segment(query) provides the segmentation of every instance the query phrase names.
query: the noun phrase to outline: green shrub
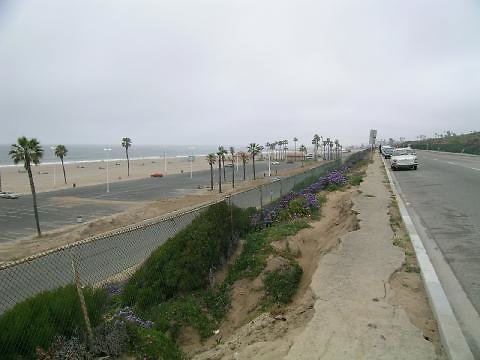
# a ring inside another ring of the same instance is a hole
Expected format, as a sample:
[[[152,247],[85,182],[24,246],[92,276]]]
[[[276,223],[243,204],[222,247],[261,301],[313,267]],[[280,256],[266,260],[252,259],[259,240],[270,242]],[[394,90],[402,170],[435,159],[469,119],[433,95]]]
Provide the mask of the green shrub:
[[[297,263],[293,263],[271,272],[270,272],[265,276],[264,281],[267,303],[272,304],[285,304],[289,303],[296,292],[302,276],[303,272],[302,268]]]
[[[141,267],[128,282],[124,291],[123,302],[127,305],[135,305],[142,310],[180,294],[199,290],[206,287],[211,268],[216,267],[229,255],[234,241],[248,232],[250,228],[250,215],[253,210],[245,210],[228,206],[225,201],[211,206],[196,218],[185,228],[152,253]]]
[[[332,183],[328,184],[325,188],[325,190],[326,190],[331,192],[336,191],[342,188],[342,186],[338,184],[334,183]]]
[[[348,176],[348,180],[351,185],[354,186],[358,186],[363,180],[363,176],[359,174],[355,175]]]
[[[80,335],[85,340],[85,326],[76,287],[72,284],[58,289],[41,293],[18,304],[0,316],[0,346],[2,359],[17,359],[21,358],[30,359],[35,359],[35,351],[37,347],[48,349],[55,337],[61,335],[69,338],[74,335]],[[94,290],[90,288],[83,288],[84,295],[92,328],[101,322],[103,311],[107,302],[107,294],[103,289]]]
[[[277,221],[282,222],[300,217],[304,217],[309,216],[313,213],[310,207],[306,206],[307,200],[303,197],[297,197],[289,202],[287,207],[280,212],[278,216]]]
[[[302,229],[311,227],[305,219],[299,219],[292,221],[275,225],[254,233],[249,234],[246,238],[244,246],[241,254],[236,260],[234,264],[230,268],[225,283],[231,285],[237,280],[244,278],[256,278],[266,266],[266,260],[268,256],[272,251],[270,244],[271,241],[276,241],[295,234]]]
[[[196,330],[202,339],[207,338],[212,335],[215,325],[214,321],[204,309],[201,297],[197,297],[193,295],[189,295],[183,298],[172,299],[156,306],[149,311],[150,315],[150,319],[154,322],[156,329],[170,335],[172,339],[176,339],[182,326],[189,326]]]
[[[270,241],[276,241],[284,238],[288,236],[294,235],[301,230],[305,228],[311,227],[307,220],[303,219],[297,219],[292,221],[280,224],[267,228],[263,230],[269,242]]]
[[[181,351],[172,339],[162,332],[155,329],[147,329],[133,325],[127,327],[130,340],[130,347],[132,352],[142,359],[149,359],[182,360],[185,358]]]
[[[237,280],[243,278],[253,278],[259,275],[265,266],[269,248],[265,231],[263,230],[258,232],[252,233],[247,235],[243,249],[241,254],[230,268],[227,276],[225,280],[225,284],[232,284]]]

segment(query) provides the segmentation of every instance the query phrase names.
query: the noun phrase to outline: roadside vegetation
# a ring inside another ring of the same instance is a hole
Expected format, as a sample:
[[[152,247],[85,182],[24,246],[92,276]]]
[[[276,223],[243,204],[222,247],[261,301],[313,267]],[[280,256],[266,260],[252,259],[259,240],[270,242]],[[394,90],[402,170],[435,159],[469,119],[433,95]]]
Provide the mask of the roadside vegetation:
[[[474,132],[467,134],[458,135],[448,132],[447,134],[441,137],[436,138],[432,138],[409,142],[402,145],[410,145],[413,149],[443,151],[447,152],[475,154],[480,155],[480,132]]]
[[[230,309],[232,289],[236,281],[261,277],[265,295],[262,301],[262,310],[272,311],[289,303],[297,291],[303,271],[297,260],[299,255],[287,249],[279,250],[272,246],[272,242],[280,240],[310,226],[309,219],[318,217],[326,200],[326,191],[340,190],[346,186],[357,186],[362,180],[363,174],[360,170],[367,152],[353,154],[340,168],[322,176],[302,183],[303,188],[293,191],[271,204],[259,210],[253,208],[241,209],[223,202],[212,205],[204,210],[184,229],[168,240],[152,254],[126,282],[106,285],[103,289],[82,288],[93,333],[93,341],[88,341],[89,336],[76,287],[72,285],[40,294],[17,305],[0,316],[0,349],[8,349],[1,358],[12,359],[40,359],[69,358],[67,354],[75,354],[75,359],[89,359],[93,356],[117,356],[124,352],[143,359],[181,359],[185,357],[177,343],[183,329],[190,328],[198,334],[201,340],[205,340],[214,334]],[[229,266],[223,281],[215,282],[215,273],[225,265],[242,240],[241,252]],[[272,257],[280,259],[280,265],[273,268],[267,267]]]

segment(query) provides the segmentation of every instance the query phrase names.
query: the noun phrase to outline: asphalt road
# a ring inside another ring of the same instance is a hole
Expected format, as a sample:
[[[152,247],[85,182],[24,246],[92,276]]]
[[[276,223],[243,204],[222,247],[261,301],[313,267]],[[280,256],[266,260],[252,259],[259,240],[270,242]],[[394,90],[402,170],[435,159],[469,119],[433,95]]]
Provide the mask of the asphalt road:
[[[110,183],[110,192],[106,194],[106,184],[68,189],[37,194],[40,223],[43,232],[52,230],[76,223],[77,216],[81,216],[86,221],[124,211],[131,205],[135,203],[170,197],[180,196],[184,194],[197,192],[199,187],[207,187],[210,183],[210,170],[193,172],[193,178],[190,178],[190,173],[168,175],[164,178],[150,178]],[[7,242],[22,237],[32,235],[36,233],[31,194],[16,199],[0,199],[0,242]],[[268,168],[266,162],[256,162],[256,169],[257,177],[262,177]],[[289,164],[281,163],[271,168],[274,175],[276,169],[296,168],[301,163]],[[232,168],[226,168],[227,186],[231,186]],[[235,176],[237,182],[243,180],[243,166],[239,166],[239,170]],[[249,163],[246,168],[246,178],[253,178],[252,167]],[[216,167],[214,173],[215,187],[218,180],[218,167]],[[72,201],[72,197],[79,198],[83,201]]]
[[[392,172],[393,177],[401,192],[413,221],[423,234],[421,234],[439,277],[456,314],[467,333],[467,341],[478,350],[480,301],[480,156],[434,152],[418,151],[419,166],[417,170],[405,170]]]

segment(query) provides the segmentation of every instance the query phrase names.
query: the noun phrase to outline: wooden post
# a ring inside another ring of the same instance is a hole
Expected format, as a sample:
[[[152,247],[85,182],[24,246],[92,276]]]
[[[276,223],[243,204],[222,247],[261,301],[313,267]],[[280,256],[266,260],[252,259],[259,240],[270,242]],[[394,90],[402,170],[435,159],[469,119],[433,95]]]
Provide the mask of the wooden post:
[[[74,274],[74,279],[76,286],[84,319],[86,327],[89,344],[89,348],[92,349],[93,343],[93,333],[91,325],[88,314],[87,308],[84,297],[81,285],[79,273],[78,272],[73,257],[71,256],[72,267]]]

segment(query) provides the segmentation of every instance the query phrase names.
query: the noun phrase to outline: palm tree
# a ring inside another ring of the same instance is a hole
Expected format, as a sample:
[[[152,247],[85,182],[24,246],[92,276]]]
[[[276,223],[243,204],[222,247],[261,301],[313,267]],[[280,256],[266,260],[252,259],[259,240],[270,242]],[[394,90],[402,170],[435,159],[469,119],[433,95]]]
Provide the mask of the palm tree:
[[[314,159],[317,160],[318,145],[320,140],[320,138],[318,134],[315,134],[312,141],[312,144],[314,144]]]
[[[41,232],[40,227],[38,213],[36,196],[35,187],[33,177],[31,169],[31,163],[38,165],[43,155],[43,150],[38,140],[34,138],[28,139],[25,137],[21,137],[17,139],[17,144],[12,144],[9,153],[15,164],[24,161],[24,166],[27,171],[29,179],[32,194],[34,211],[38,236],[41,236]]]
[[[283,142],[284,148],[283,147],[284,153],[284,160],[287,161],[287,156],[288,144],[288,140],[285,139]]]
[[[232,166],[232,186],[234,189],[235,185],[235,177],[234,160],[234,156],[235,154],[234,147],[230,147],[231,162]]]
[[[61,161],[63,170],[65,184],[67,184],[66,177],[65,169],[64,164],[64,158],[67,154],[68,152],[67,148],[63,145],[57,145],[54,150],[54,152],[55,156],[59,157]]]
[[[222,180],[221,175],[221,166],[222,168],[221,161],[223,155],[224,157],[224,152],[220,150],[220,148],[224,149],[222,148],[224,147],[219,147],[219,150],[217,153],[218,158],[219,172],[219,193],[221,193],[222,192],[221,185]]]
[[[126,137],[122,138],[122,146],[125,148],[127,161],[127,176],[129,176],[129,157],[128,150],[130,146],[131,148],[132,141],[130,138]]]
[[[251,155],[252,156],[252,160],[253,170],[254,180],[256,179],[255,166],[255,156],[259,154],[264,148],[264,147],[258,144],[254,143],[250,143],[248,147],[248,151]]]
[[[225,154],[227,154],[227,152],[223,146],[219,146],[218,149],[218,153],[221,153],[221,157],[219,154],[219,160],[221,160],[223,169],[223,177],[224,181],[226,181],[225,168],[225,163],[224,165],[225,159]]]
[[[241,151],[240,156],[242,160],[243,166],[243,178],[244,182],[246,180],[246,176],[245,172],[246,168],[246,163],[247,163],[249,158],[247,153]]]
[[[296,161],[296,148],[297,150],[296,144],[298,140],[299,139],[295,137],[293,138],[294,146],[294,161]]]
[[[302,144],[299,149],[302,154],[303,152],[302,161],[302,167],[304,166],[305,154],[307,151],[307,147],[306,149],[305,145]]]
[[[215,164],[216,160],[216,155],[213,153],[211,153],[207,155],[206,159],[209,165],[210,165],[211,175],[211,190],[213,190],[213,165]]]

